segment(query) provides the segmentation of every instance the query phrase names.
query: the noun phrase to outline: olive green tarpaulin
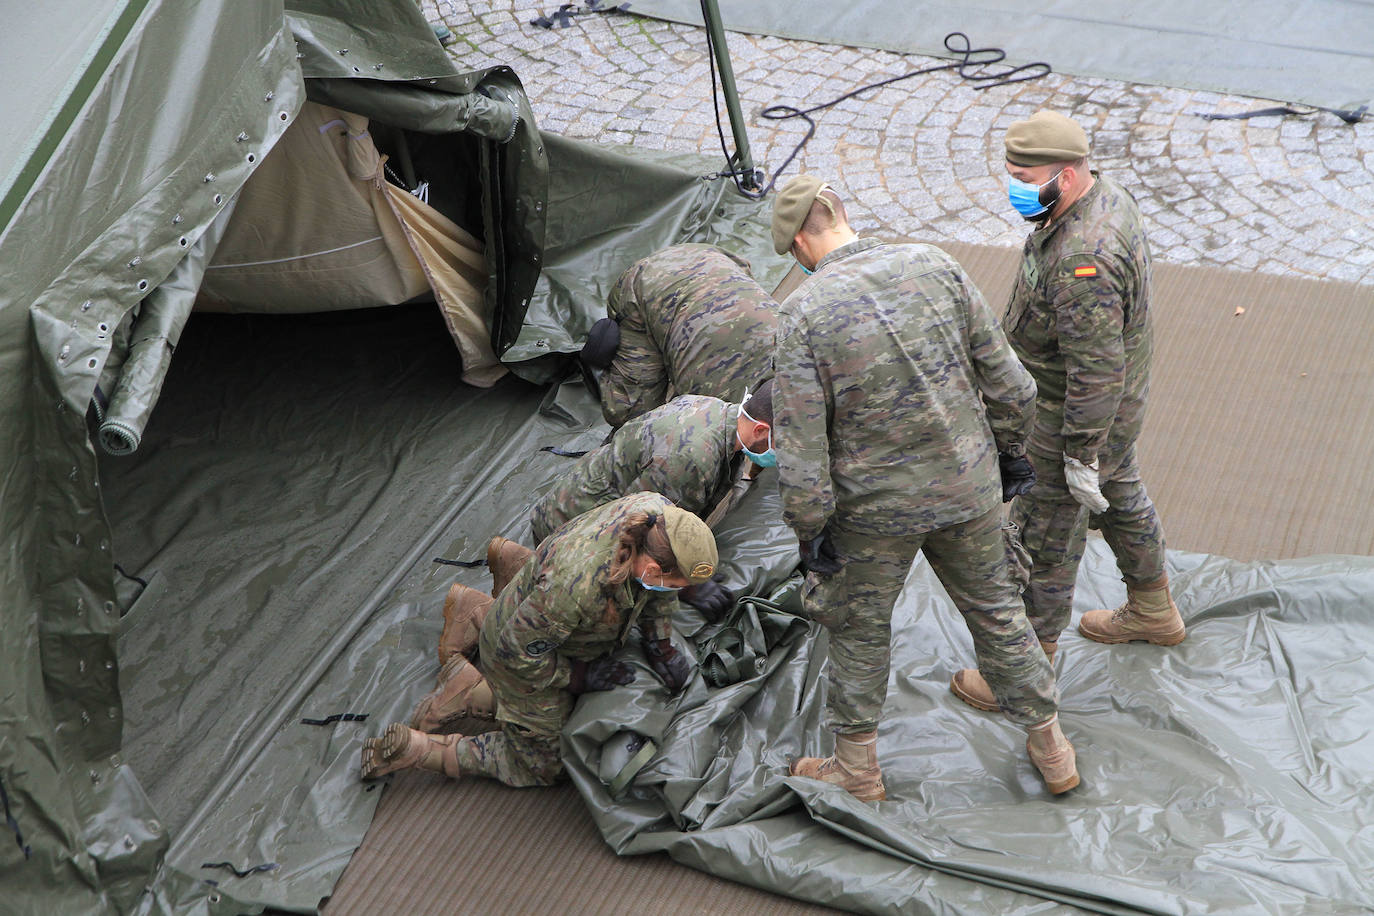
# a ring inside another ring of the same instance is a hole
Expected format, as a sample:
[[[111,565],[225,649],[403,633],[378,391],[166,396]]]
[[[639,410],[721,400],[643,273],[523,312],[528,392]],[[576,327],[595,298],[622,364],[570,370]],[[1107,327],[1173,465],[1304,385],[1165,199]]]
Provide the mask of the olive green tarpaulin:
[[[983,0],[951,2],[860,0],[839,4],[822,0],[717,0],[725,27],[736,31],[909,53],[950,56],[943,39],[951,32],[966,32],[975,47],[999,47],[1017,64],[1046,61],[1057,71],[1088,77],[1105,77],[1136,83],[1207,90],[1349,110],[1374,102],[1374,6],[1366,0],[1214,0],[1208,3],[1168,0],[1144,4],[1120,0],[1060,0],[1028,6],[1018,0]],[[635,14],[698,24],[702,22],[699,0],[637,0],[630,5]],[[750,80],[747,72],[737,73],[742,83]]]
[[[628,264],[667,243],[726,239],[766,251],[757,224],[744,240],[730,229],[753,206],[723,199],[722,184],[699,178],[710,166],[659,155],[651,165],[541,135],[516,77],[507,67],[458,71],[411,0],[295,0],[288,11],[276,2],[171,4],[160,0],[109,0],[103,3],[39,5],[0,38],[8,61],[30,72],[10,83],[14,129],[0,151],[0,441],[6,469],[0,483],[0,791],[5,825],[0,864],[6,912],[240,911],[234,874],[186,859],[202,829],[212,848],[226,835],[265,852],[234,859],[240,869],[279,855],[276,902],[312,909],[344,864],[371,807],[345,806],[350,831],[332,831],[328,803],[301,802],[311,817],[293,817],[272,794],[246,795],[242,776],[273,741],[253,723],[274,723],[311,689],[283,687],[276,670],[254,682],[235,677],[215,701],[242,689],[244,700],[200,710],[192,688],[169,706],[147,702],[141,672],[172,675],[206,636],[197,631],[184,650],[174,641],[187,608],[204,607],[186,579],[135,563],[137,544],[180,497],[205,508],[216,485],[205,479],[204,499],[173,491],[183,472],[173,471],[142,490],[134,537],[119,505],[102,496],[93,436],[104,407],[97,382],[138,384],[121,394],[140,427],[152,421],[186,318],[208,232],[309,96],[366,115],[390,143],[409,133],[416,166],[435,178],[432,198],[487,243],[486,319],[498,352],[516,344],[527,312],[577,316],[561,334],[540,334],[528,356],[577,349],[574,334],[601,310],[603,276],[574,266]],[[302,834],[336,836],[301,860],[274,852],[291,827],[264,825],[266,839],[215,816],[224,797],[276,815]],[[200,582],[215,583],[246,558],[217,550],[198,557]],[[529,362],[526,375],[547,379],[567,370],[567,357]],[[569,265],[556,287],[536,286],[546,259]],[[560,212],[563,200],[591,192],[603,206]],[[149,662],[143,639],[166,648],[177,663]],[[248,623],[216,614],[222,643]],[[228,727],[185,732],[187,721],[207,718]],[[323,678],[332,643],[325,639],[313,676]],[[150,359],[135,359],[123,348],[151,342]],[[551,182],[548,147],[565,157]],[[212,765],[193,749],[208,734]],[[167,730],[145,741],[151,715]],[[146,574],[118,575],[116,561]],[[546,247],[545,226],[551,218],[558,228]],[[225,390],[258,390],[239,379]],[[460,167],[468,183],[446,181]],[[374,460],[383,452],[358,444]]]
[[[589,448],[606,434],[593,402],[577,385],[552,386],[618,270],[658,247],[683,240],[720,241],[750,257],[770,284],[785,265],[768,254],[763,214],[703,175],[707,160],[598,149],[539,132],[510,70],[456,71],[411,2],[227,3],[109,2],[47,5],[3,39],[35,77],[12,85],[21,135],[5,145],[0,192],[0,549],[0,911],[22,913],[314,911],[360,840],[381,790],[356,781],[360,739],[407,712],[432,681],[443,593],[454,579],[485,587],[485,573],[433,564],[433,557],[477,558],[491,533],[527,537],[525,507],[567,464],[542,447]],[[1065,727],[1080,744],[1086,786],[1064,800],[1046,800],[1009,726],[949,703],[944,673],[971,656],[962,626],[919,566],[899,610],[892,699],[883,738],[893,800],[875,810],[781,775],[784,755],[821,747],[821,644],[805,622],[760,604],[725,639],[684,613],[680,622],[725,669],[753,676],[669,701],[645,667],[632,687],[584,701],[568,734],[567,762],[609,841],[624,853],[664,849],[688,864],[774,890],[861,909],[1030,912],[1064,903],[1104,911],[1358,912],[1369,909],[1370,803],[1370,561],[1339,557],[1259,566],[1179,553],[1171,562],[1194,637],[1179,651],[1067,643]],[[419,305],[326,316],[200,316],[156,332],[176,352],[136,453],[97,459],[88,407],[122,321],[181,264],[309,95],[400,130],[449,139],[415,146],[419,162],[441,174],[444,155],[477,167],[477,185],[438,190],[487,244],[492,342],[523,375],[486,390],[466,386],[438,310]],[[735,587],[767,595],[786,580],[796,553],[765,487],[736,514],[721,541]],[[1081,604],[1120,598],[1110,560],[1097,548],[1084,570]],[[619,802],[604,797],[630,753],[630,731],[656,748]]]

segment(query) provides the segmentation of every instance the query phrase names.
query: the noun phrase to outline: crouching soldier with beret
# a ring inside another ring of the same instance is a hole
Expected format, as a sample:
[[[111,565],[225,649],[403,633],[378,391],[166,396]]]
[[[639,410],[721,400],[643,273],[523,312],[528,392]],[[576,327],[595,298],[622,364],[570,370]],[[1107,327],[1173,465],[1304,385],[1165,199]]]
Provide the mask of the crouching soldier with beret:
[[[462,651],[454,654],[441,672],[437,689],[421,701],[411,722],[389,724],[382,736],[364,741],[361,774],[364,780],[413,767],[452,776],[482,775],[512,786],[552,785],[563,771],[559,750],[560,732],[579,694],[631,683],[635,670],[613,657],[637,626],[649,663],[671,692],[677,693],[692,676],[692,662],[672,645],[670,617],[680,588],[710,580],[716,569],[717,553],[713,536],[703,521],[655,493],[635,493],[585,513],[544,540],[495,602],[476,639],[482,667],[480,673]],[[494,715],[501,730],[469,736],[435,733],[460,717]]]

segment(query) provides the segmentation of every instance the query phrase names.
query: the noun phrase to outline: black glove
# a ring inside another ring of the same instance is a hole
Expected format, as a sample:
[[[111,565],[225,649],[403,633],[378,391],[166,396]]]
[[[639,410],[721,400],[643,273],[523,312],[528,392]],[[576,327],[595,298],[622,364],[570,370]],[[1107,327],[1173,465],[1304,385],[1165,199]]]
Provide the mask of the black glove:
[[[660,677],[671,693],[678,693],[690,679],[695,667],[684,654],[677,649],[667,637],[659,640],[645,640],[643,646],[652,669]]]
[[[601,656],[588,661],[572,660],[568,691],[574,694],[609,690],[616,686],[630,684],[635,678],[635,672],[632,667],[609,656]]]
[[[808,573],[814,573],[824,579],[837,574],[844,566],[824,531],[815,538],[800,541],[802,569]]]
[[[1000,452],[998,458],[1002,484],[1003,502],[1009,502],[1013,497],[1029,493],[1036,481],[1035,470],[1026,456],[1014,457]]]
[[[709,620],[713,622],[719,619],[734,605],[735,595],[721,583],[720,577],[693,586],[684,587],[679,593],[680,599],[699,611]]]

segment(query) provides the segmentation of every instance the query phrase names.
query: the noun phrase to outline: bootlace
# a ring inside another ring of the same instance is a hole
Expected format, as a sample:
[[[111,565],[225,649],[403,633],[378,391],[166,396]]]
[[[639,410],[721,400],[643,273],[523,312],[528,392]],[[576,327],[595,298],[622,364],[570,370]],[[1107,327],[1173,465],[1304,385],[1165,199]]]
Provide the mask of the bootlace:
[[[1129,616],[1132,609],[1131,602],[1128,600],[1113,610],[1111,619],[1112,623],[1118,625],[1124,623]]]

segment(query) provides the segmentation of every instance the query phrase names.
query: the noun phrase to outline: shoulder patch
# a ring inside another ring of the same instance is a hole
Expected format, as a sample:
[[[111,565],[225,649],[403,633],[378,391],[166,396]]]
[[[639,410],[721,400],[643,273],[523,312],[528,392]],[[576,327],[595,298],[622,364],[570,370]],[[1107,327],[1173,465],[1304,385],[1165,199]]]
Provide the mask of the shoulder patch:
[[[1089,265],[1074,268],[1073,275],[1078,278],[1085,277],[1094,277],[1098,274],[1096,266]]]
[[[524,651],[526,655],[535,656],[546,654],[558,646],[552,640],[544,639],[535,639],[526,644]]]

